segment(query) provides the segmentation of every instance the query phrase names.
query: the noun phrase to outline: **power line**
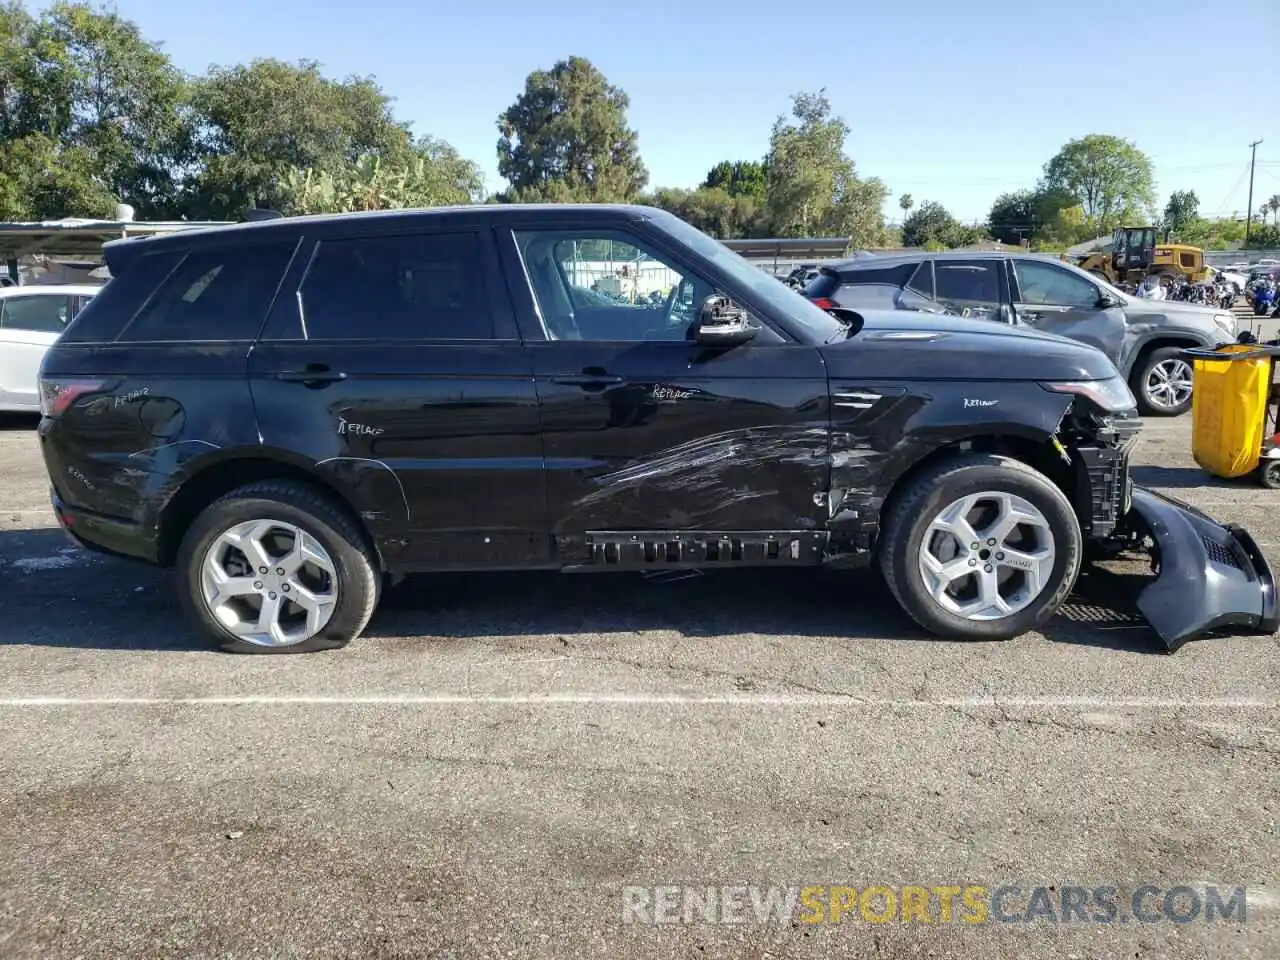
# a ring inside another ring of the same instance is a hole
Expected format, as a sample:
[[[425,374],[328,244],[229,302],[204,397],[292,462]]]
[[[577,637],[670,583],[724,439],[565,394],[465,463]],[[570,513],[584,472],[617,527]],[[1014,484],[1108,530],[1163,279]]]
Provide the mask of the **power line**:
[[[1240,176],[1226,196],[1216,211],[1215,216],[1221,215],[1235,195],[1244,179],[1248,174],[1248,167],[1242,171]]]

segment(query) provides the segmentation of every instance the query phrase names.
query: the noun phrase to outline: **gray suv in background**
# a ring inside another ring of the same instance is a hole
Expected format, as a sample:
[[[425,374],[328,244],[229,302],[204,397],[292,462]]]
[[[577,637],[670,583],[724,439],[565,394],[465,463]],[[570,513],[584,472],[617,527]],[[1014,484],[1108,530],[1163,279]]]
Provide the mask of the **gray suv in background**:
[[[1027,326],[1087,343],[1105,352],[1129,382],[1144,415],[1178,416],[1190,408],[1193,371],[1179,351],[1189,347],[1215,347],[1237,340],[1236,318],[1229,312],[1185,302],[1148,300],[1129,295],[1072,265],[1047,256],[993,252],[921,252],[865,257],[823,265],[804,293],[821,307],[882,308],[953,314]]]

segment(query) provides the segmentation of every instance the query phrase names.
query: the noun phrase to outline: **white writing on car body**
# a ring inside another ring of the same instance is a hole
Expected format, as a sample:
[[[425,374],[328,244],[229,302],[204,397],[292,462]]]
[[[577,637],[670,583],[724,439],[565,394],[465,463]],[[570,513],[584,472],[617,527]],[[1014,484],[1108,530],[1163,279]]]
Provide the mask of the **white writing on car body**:
[[[338,435],[363,436],[375,437],[380,435],[384,432],[384,428],[376,427],[348,421],[344,418],[339,417]]]

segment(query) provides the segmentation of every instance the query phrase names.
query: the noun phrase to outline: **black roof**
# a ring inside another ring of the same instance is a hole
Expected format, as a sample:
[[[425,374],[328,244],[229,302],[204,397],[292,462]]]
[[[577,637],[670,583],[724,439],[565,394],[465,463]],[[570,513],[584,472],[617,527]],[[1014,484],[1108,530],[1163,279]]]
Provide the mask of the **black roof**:
[[[322,233],[335,229],[346,230],[354,223],[366,225],[373,234],[385,229],[393,231],[416,220],[471,222],[499,218],[515,221],[534,219],[547,224],[579,222],[596,218],[616,221],[619,217],[637,220],[671,216],[665,210],[637,204],[544,203],[540,204],[480,204],[284,217],[189,229],[171,235],[114,241],[104,245],[104,253],[119,253],[122,248],[156,250],[174,246],[188,247],[191,243],[260,240],[279,235],[287,236],[307,230]]]

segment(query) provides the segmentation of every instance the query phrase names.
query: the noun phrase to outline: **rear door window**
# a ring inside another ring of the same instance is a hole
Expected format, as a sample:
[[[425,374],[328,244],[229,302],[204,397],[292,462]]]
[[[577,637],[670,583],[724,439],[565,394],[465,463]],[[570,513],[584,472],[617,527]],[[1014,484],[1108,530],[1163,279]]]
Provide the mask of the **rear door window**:
[[[71,296],[41,294],[37,295],[10,297],[0,300],[0,329],[61,334],[71,315]]]
[[[296,243],[292,241],[192,251],[185,256],[121,335],[120,340],[127,342],[215,341],[238,341],[255,339],[294,252]]]
[[[971,261],[949,260],[935,262],[935,298],[941,301],[968,304],[999,305],[1000,299],[999,265],[997,261]]]
[[[342,340],[373,339],[407,341],[457,340],[487,340],[495,337],[494,315],[486,289],[485,265],[479,237],[474,231],[384,236],[321,241],[299,290],[306,339],[312,340]]]

